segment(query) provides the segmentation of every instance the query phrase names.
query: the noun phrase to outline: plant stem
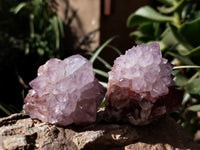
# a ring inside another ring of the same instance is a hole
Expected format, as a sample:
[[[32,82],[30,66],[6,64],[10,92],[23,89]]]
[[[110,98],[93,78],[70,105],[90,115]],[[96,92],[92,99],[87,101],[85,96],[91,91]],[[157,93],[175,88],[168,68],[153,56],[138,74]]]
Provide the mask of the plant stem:
[[[193,81],[195,78],[199,76],[199,72],[196,72],[187,82],[189,83]]]
[[[193,68],[200,69],[200,66],[177,66],[173,67],[173,69],[177,69],[188,68]]]
[[[109,77],[107,72],[105,72],[101,70],[93,68],[93,70],[95,73],[104,77],[107,78]]]

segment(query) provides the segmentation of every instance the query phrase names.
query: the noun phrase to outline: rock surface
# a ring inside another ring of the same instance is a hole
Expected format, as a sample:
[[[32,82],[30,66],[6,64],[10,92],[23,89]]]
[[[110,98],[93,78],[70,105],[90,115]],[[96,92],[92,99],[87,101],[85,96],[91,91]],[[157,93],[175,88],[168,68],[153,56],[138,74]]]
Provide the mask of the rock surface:
[[[164,116],[155,122],[149,125],[141,127],[135,126],[128,124],[118,124],[108,123],[104,122],[101,113],[100,111],[97,122],[88,126],[74,126],[72,125],[66,128],[57,127],[57,126],[42,122],[38,120],[29,118],[28,115],[20,114],[14,114],[8,117],[0,119],[0,150],[30,149],[51,150],[145,150],[191,150],[199,150],[200,146],[194,143],[193,139],[190,136],[183,128],[176,124],[174,120],[166,116]]]

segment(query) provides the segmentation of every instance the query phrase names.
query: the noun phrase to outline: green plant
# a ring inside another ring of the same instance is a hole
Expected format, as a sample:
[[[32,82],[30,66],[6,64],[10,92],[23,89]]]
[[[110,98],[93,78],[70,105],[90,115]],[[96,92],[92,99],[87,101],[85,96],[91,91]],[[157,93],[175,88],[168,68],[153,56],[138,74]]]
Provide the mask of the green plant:
[[[175,65],[173,73],[175,77],[175,81],[178,89],[184,90],[184,97],[182,106],[178,112],[171,115],[181,124],[189,130],[190,130],[193,135],[199,127],[198,119],[195,111],[200,111],[200,71],[200,60],[200,37],[198,33],[200,33],[200,5],[197,1],[189,0],[158,0],[159,2],[156,10],[149,6],[145,6],[140,8],[130,15],[127,20],[127,26],[131,28],[132,27],[138,26],[137,30],[133,31],[130,35],[136,37],[136,44],[147,43],[154,41],[159,41],[163,55],[169,59]]]
[[[94,53],[88,52],[86,54],[91,56],[89,60],[90,60],[90,61],[93,65],[94,67],[94,62],[97,60],[103,64],[107,70],[111,70],[112,66],[105,60],[101,57],[99,55],[105,47],[109,47],[119,55],[121,55],[120,49],[119,51],[116,47],[115,47],[109,44],[118,36],[115,36],[108,39],[108,40],[104,42],[101,46],[94,51]],[[108,77],[108,73],[102,70],[94,68],[93,70],[96,74],[101,76],[107,79]],[[107,88],[107,83],[103,81],[100,81],[101,84],[106,88]]]
[[[0,92],[1,90],[0,111],[0,116],[5,115],[9,115],[12,113],[18,112],[22,109],[23,99],[28,87],[27,86],[28,82],[36,76],[31,72],[36,72],[38,66],[44,63],[48,59],[52,57],[64,57],[65,53],[62,43],[62,39],[64,35],[63,23],[52,8],[50,4],[50,0],[32,0],[14,1],[10,0],[4,1],[5,0],[0,0],[0,14],[1,18],[0,27],[0,60],[1,70],[0,68],[1,79]]]
[[[0,91],[2,92],[0,103],[0,116],[9,115],[13,113],[19,112],[22,108],[24,97],[26,95],[28,87],[27,85],[35,76],[37,69],[40,65],[45,63],[49,58],[54,57],[60,58],[62,59],[73,54],[66,51],[62,41],[64,34],[64,29],[66,34],[70,27],[67,25],[64,27],[60,19],[57,15],[55,11],[53,11],[51,5],[53,1],[47,0],[30,0],[16,1],[8,0],[6,1],[0,0],[0,16],[2,17],[2,21],[0,23],[0,64],[2,68],[0,68],[0,74],[4,76],[1,79]],[[82,54],[91,57],[90,61],[94,64],[97,60],[103,64],[107,70],[111,70],[111,65],[109,64],[99,56],[100,52],[107,46],[114,50],[119,54],[121,54],[119,50],[113,46],[108,44],[116,37],[113,37],[100,46],[94,53],[88,52]],[[107,80],[108,75],[105,71],[95,68],[94,71],[97,75],[101,76]],[[106,81],[100,81],[105,88],[107,85]],[[69,39],[70,42],[74,39]],[[71,20],[74,18],[68,18]],[[70,38],[76,38],[75,36]],[[74,46],[68,46],[72,48]],[[14,85],[16,86],[9,86]]]
[[[12,12],[16,15],[18,15],[23,16],[29,20],[29,37],[28,35],[27,40],[25,43],[25,54],[27,55],[30,53],[35,51],[41,56],[45,55],[45,53],[50,57],[60,57],[58,52],[56,52],[60,50],[60,39],[63,37],[64,33],[63,25],[61,19],[57,16],[56,12],[54,12],[50,6],[49,2],[51,2],[48,0],[30,0],[32,1],[27,1],[19,3],[19,4],[12,8],[11,7],[11,12]]]

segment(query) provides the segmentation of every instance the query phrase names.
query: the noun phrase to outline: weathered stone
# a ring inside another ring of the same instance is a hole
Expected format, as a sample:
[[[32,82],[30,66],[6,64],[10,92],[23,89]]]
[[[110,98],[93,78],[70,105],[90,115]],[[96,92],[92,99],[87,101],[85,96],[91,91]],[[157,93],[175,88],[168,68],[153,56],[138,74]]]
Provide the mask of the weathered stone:
[[[180,126],[176,124],[174,120],[173,120],[167,116],[164,116],[155,122],[149,125],[140,127],[127,124],[119,124],[107,123],[103,121],[104,119],[99,114],[97,122],[88,126],[76,126],[72,125],[66,128],[59,127],[33,119],[29,118],[28,115],[20,114],[14,114],[9,117],[0,119],[0,149],[4,150],[25,149],[55,150],[104,150],[102,149],[109,150],[145,150],[143,149],[152,150],[181,150],[185,149],[190,150],[199,150],[200,146],[194,143],[194,142],[190,135]]]

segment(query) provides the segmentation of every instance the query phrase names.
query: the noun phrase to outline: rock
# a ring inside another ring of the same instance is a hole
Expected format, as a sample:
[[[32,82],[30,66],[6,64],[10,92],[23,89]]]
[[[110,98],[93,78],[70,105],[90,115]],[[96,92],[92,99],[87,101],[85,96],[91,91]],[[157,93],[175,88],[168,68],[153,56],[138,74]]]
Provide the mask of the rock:
[[[184,149],[199,150],[200,146],[194,143],[194,142],[190,135],[180,126],[176,124],[174,120],[166,116],[161,117],[160,119],[153,123],[145,126],[135,126],[128,124],[120,124],[108,123],[103,120],[101,113],[105,112],[100,112],[98,116],[97,122],[88,126],[78,126],[72,125],[65,128],[60,127],[50,124],[42,122],[36,119],[32,119],[27,116],[29,115],[21,114],[14,114],[8,117],[0,119],[0,150],[13,150],[18,149],[22,150],[29,149],[52,150],[125,150],[145,150],[143,149],[152,150],[180,150]]]

